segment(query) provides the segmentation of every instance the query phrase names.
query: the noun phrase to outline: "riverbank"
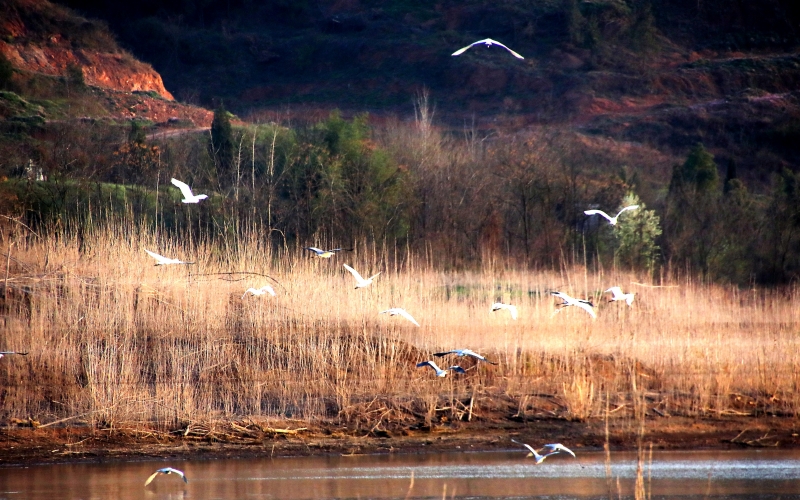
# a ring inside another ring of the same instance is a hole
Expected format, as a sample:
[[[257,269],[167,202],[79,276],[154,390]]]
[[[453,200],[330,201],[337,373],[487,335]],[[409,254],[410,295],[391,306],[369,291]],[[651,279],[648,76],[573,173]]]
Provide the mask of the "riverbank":
[[[196,460],[266,456],[277,457],[328,454],[354,455],[367,454],[494,450],[514,448],[511,437],[536,445],[559,441],[576,451],[602,449],[606,440],[605,421],[573,422],[555,419],[521,421],[498,419],[479,422],[458,422],[430,427],[416,426],[377,431],[351,430],[328,424],[312,425],[299,421],[233,422],[211,428],[201,426],[189,431],[168,433],[139,429],[97,429],[81,426],[37,428],[6,425],[0,431],[0,466],[15,466],[45,463],[103,462],[169,459],[174,460]],[[717,418],[656,417],[646,419],[643,445],[648,448],[673,450],[690,449],[737,449],[751,447],[800,448],[800,422],[793,418],[732,416]],[[636,421],[609,420],[608,441],[612,452],[637,449],[638,439]]]

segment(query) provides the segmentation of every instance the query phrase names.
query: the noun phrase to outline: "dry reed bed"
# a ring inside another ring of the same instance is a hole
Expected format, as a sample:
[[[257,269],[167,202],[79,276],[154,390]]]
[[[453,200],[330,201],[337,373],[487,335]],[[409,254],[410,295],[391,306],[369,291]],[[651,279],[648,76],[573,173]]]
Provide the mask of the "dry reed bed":
[[[262,247],[256,234],[226,246],[158,241],[152,231],[122,226],[78,239],[67,235],[13,245],[0,349],[30,350],[29,357],[5,357],[0,364],[0,398],[3,417],[33,417],[45,422],[78,415],[92,424],[178,430],[191,422],[218,422],[251,416],[331,420],[355,426],[437,418],[448,407],[450,416],[464,416],[470,400],[477,416],[490,408],[519,416],[548,415],[580,420],[604,415],[607,404],[615,416],[632,415],[635,397],[644,397],[656,414],[798,413],[797,290],[741,290],[687,281],[642,285],[631,274],[572,270],[530,272],[487,265],[481,272],[442,272],[423,260],[375,248],[344,252],[330,260],[315,259],[299,248],[278,254]],[[498,367],[457,359],[469,374],[441,379],[413,366],[436,350],[469,347],[499,361]],[[571,307],[553,316],[556,301],[547,293],[554,288],[598,303],[597,320]],[[634,307],[605,302],[602,291],[615,284],[638,293]],[[352,277],[341,267],[346,261],[365,275],[383,271],[372,287],[355,291]],[[193,266],[155,266],[143,249],[198,262]],[[518,305],[520,319],[513,322],[505,312],[489,313],[489,305],[497,299]],[[422,325],[420,329],[400,318],[377,314],[388,307],[405,307]],[[279,296],[241,297],[245,289],[271,283]]]

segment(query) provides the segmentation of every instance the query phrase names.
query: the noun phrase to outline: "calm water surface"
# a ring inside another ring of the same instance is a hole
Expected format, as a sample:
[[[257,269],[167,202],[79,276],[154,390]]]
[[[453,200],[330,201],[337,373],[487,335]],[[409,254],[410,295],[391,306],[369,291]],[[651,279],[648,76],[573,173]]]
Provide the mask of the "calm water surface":
[[[27,500],[84,499],[366,499],[440,498],[479,499],[524,499],[608,498],[609,484],[615,497],[631,498],[636,471],[635,454],[613,453],[611,478],[608,482],[603,453],[579,452],[577,460],[565,455],[552,457],[537,467],[518,450],[504,452],[363,456],[324,456],[305,458],[258,459],[47,465],[21,468],[0,467],[0,499]],[[733,452],[655,452],[650,466],[645,469],[645,479],[654,498],[800,499],[800,451],[745,450]],[[167,466],[183,469],[190,481],[186,485],[178,477],[161,475],[145,489],[143,485],[147,477],[158,468]]]

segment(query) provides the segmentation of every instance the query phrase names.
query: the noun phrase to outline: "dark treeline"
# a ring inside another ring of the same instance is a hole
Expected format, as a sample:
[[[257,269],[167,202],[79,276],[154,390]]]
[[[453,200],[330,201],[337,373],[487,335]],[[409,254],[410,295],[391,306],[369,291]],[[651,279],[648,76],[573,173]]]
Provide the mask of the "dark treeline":
[[[742,283],[779,283],[794,280],[800,268],[800,186],[796,174],[786,170],[775,175],[769,191],[754,196],[737,176],[735,163],[720,166],[700,143],[661,185],[642,171],[602,164],[582,151],[578,138],[542,127],[519,135],[483,137],[473,130],[447,135],[432,126],[430,108],[422,96],[414,122],[388,121],[380,126],[370,126],[366,115],[347,120],[335,113],[321,122],[295,127],[267,124],[231,127],[229,113],[218,107],[211,133],[188,133],[161,140],[150,140],[139,125],[117,126],[98,121],[66,125],[53,124],[35,134],[36,141],[7,143],[1,174],[9,178],[2,186],[2,213],[14,216],[25,213],[29,224],[59,220],[84,221],[122,210],[166,230],[183,231],[192,227],[198,237],[229,237],[245,224],[263,229],[265,244],[350,246],[365,241],[398,245],[429,256],[441,266],[467,266],[491,257],[538,269],[585,263],[647,272],[690,273],[709,279]],[[173,175],[211,198],[190,208],[181,205],[179,192],[168,183]],[[598,216],[587,217],[582,211],[596,207],[613,215],[620,207],[639,203],[640,209],[624,213],[615,227]],[[36,181],[40,169],[48,181]]]

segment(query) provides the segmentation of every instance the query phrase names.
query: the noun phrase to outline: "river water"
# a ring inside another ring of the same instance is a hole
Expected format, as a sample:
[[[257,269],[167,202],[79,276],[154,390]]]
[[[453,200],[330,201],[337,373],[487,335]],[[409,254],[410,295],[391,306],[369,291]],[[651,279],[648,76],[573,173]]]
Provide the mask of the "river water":
[[[565,455],[554,456],[537,466],[519,450],[499,452],[485,452],[341,456],[138,462],[99,464],[67,464],[18,467],[0,467],[0,499],[28,500],[89,499],[380,499],[450,499],[507,499],[632,498],[636,469],[636,456],[631,453],[613,453],[609,479],[604,453],[578,451],[578,459]],[[743,450],[732,451],[654,452],[651,462],[645,464],[645,485],[652,498],[689,499],[800,499],[800,450]],[[147,477],[160,467],[175,467],[187,473],[188,485],[174,475],[160,475],[147,487],[143,487]]]

